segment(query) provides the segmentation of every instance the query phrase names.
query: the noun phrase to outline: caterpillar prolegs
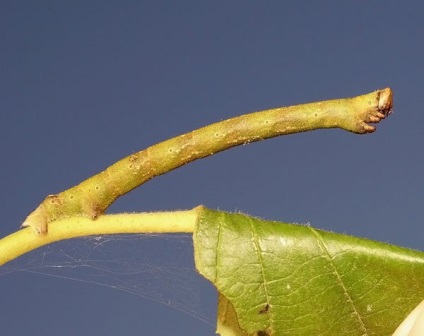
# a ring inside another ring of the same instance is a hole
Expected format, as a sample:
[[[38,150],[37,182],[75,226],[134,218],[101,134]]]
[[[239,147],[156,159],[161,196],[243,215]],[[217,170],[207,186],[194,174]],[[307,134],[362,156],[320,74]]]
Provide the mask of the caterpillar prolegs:
[[[49,222],[65,217],[84,216],[95,219],[99,216],[120,196],[128,192],[156,176],[163,174],[197,159],[203,158],[232,147],[282,135],[327,128],[339,128],[358,134],[372,133],[376,128],[368,123],[377,123],[392,112],[392,92],[390,88],[386,88],[356,97],[317,102],[293,106],[276,108],[248,114],[215,123],[159,143],[137,153],[128,156],[115,163],[102,172],[69,189],[54,195],[50,195],[27,217],[22,226],[31,226],[39,236],[46,234]]]

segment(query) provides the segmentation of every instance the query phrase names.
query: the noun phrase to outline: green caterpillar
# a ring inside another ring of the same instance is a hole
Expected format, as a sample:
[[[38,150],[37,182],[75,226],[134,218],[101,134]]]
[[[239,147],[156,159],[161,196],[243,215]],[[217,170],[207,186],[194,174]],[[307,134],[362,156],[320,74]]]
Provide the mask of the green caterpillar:
[[[130,191],[154,177],[165,173],[197,159],[203,158],[232,147],[282,135],[303,132],[325,128],[340,128],[355,133],[362,134],[374,132],[375,127],[367,123],[377,123],[392,112],[392,92],[390,88],[387,88],[352,98],[339,99],[271,109],[244,115],[212,124],[162,142],[122,159],[98,174],[63,192],[49,196],[27,217],[22,226],[31,226],[39,236],[46,234],[49,222],[65,217],[84,216],[95,219],[99,216],[120,196]]]

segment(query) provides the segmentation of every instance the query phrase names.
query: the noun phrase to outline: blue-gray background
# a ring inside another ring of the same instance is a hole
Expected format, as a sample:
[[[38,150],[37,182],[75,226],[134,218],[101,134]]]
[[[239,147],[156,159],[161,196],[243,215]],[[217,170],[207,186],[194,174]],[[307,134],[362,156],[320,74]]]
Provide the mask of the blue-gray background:
[[[230,211],[238,210],[266,218],[285,221],[309,222],[316,227],[370,238],[422,250],[423,232],[423,177],[422,141],[424,120],[423,61],[424,10],[421,1],[302,1],[181,1],[70,1],[1,1],[0,6],[0,67],[1,237],[15,231],[28,213],[48,194],[61,191],[98,172],[118,159],[160,141],[215,121],[261,109],[360,94],[388,86],[393,88],[395,95],[395,111],[372,135],[358,136],[335,129],[274,139],[237,148],[194,163],[153,180],[120,200],[111,208],[112,212],[189,209],[199,204]],[[213,326],[170,307],[130,294],[96,285],[20,272],[0,275],[0,335],[189,335],[213,335]],[[216,298],[210,293],[206,304],[214,307]]]

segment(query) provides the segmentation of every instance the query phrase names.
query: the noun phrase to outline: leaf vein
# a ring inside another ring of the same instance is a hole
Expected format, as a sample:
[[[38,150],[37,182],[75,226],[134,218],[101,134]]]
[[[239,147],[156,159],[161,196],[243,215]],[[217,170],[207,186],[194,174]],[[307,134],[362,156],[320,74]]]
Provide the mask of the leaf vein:
[[[265,273],[264,264],[264,262],[262,256],[263,251],[262,250],[259,243],[258,236],[254,223],[250,217],[249,219],[249,223],[251,227],[253,239],[254,244],[256,248],[260,266],[261,270],[261,274],[263,281],[264,290],[266,299],[266,303],[269,307],[271,310],[271,314],[269,314],[270,327],[272,331],[273,320],[272,315],[272,305],[270,301],[270,298],[268,290],[268,285]]]
[[[318,244],[322,251],[323,251],[324,257],[328,259],[329,264],[333,269],[338,282],[343,291],[348,303],[351,305],[354,315],[356,316],[361,328],[364,333],[364,336],[369,334],[365,325],[357,308],[342,279],[336,266],[333,262],[333,258],[329,252],[325,243],[318,231],[311,227],[309,227],[312,233],[316,236]]]

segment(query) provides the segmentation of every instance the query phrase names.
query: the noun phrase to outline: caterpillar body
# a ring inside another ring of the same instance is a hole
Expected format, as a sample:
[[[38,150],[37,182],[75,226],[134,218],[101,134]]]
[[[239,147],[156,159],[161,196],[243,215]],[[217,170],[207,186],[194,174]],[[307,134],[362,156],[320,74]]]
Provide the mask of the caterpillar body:
[[[54,195],[50,195],[27,217],[22,226],[31,226],[39,236],[46,234],[48,229],[48,223],[61,218],[75,216],[86,216],[95,220],[120,196],[130,191],[154,177],[175,169],[197,159],[203,158],[232,147],[282,135],[303,132],[325,128],[339,128],[358,134],[375,132],[375,127],[369,124],[378,122],[392,112],[392,90],[387,88],[352,98],[339,99],[271,109],[244,115],[212,124],[162,142],[136,153],[130,155],[117,162],[98,174],[69,189]]]

